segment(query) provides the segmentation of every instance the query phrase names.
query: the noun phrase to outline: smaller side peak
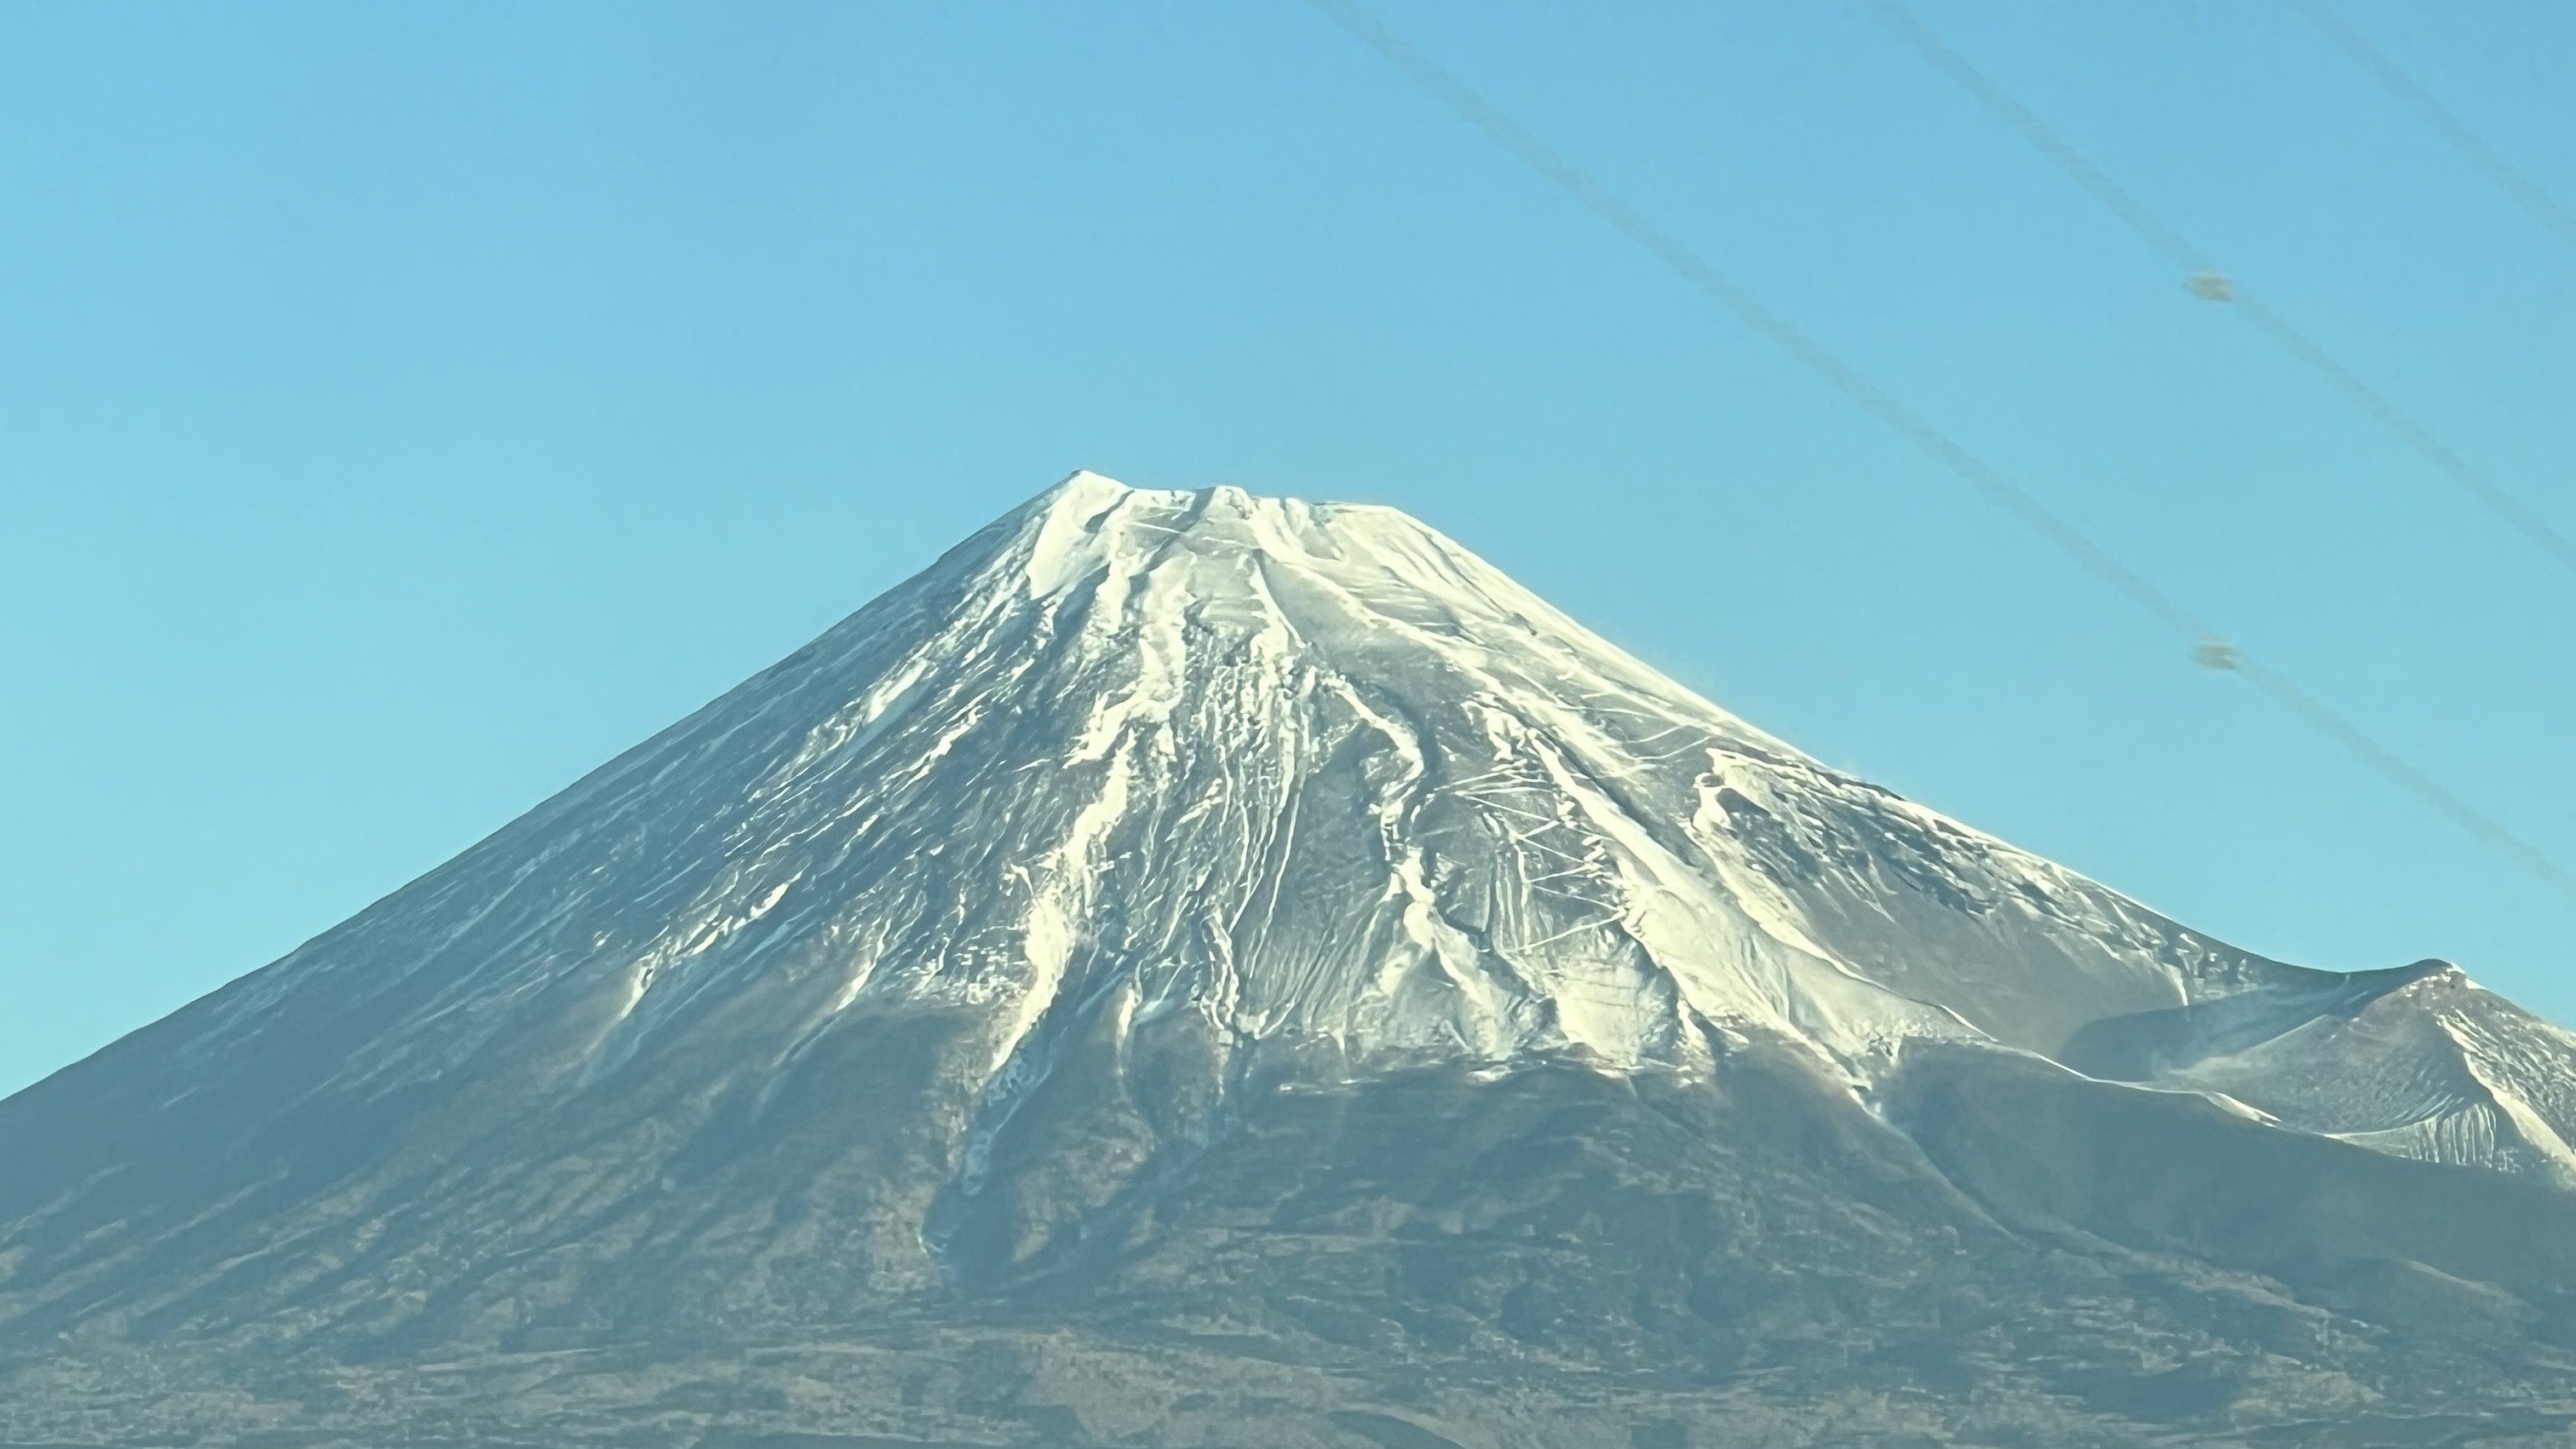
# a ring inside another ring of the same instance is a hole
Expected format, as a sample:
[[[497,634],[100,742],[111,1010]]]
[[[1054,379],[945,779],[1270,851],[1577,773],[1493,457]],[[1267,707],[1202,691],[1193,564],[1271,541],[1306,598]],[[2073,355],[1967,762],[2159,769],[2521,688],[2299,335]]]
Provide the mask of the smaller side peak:
[[[2396,969],[2394,974],[2400,977],[2405,986],[2433,980],[2444,986],[2472,985],[2466,974],[2457,964],[2438,958],[2427,958]]]
[[[2424,959],[2403,966],[2351,973],[2343,978],[2352,1011],[2390,1010],[2405,1006],[2419,1007],[2455,999],[2460,993],[2477,990],[2476,985],[2457,964],[2438,959]]]

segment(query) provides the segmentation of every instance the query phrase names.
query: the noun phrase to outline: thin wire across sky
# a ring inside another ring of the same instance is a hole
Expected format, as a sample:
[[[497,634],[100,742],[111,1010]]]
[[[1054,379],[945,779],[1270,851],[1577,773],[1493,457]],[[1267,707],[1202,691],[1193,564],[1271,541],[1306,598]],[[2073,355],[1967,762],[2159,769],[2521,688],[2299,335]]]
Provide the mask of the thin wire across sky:
[[[2545,229],[2572,250],[2576,250],[2576,216],[2475,131],[2433,93],[2320,0],[2283,0],[2284,4],[2357,65],[2389,95],[2410,110],[2475,169],[2484,174]]]
[[[1308,0],[1309,4],[1391,64],[1406,79],[1649,253],[1691,286],[1838,390],[1966,483],[1982,500],[2013,518],[2077,564],[2091,578],[2124,596],[2190,645],[2202,664],[2235,674],[2303,723],[2332,739],[2374,772],[2396,785],[2541,882],[2576,901],[2576,874],[2379,742],[2281,673],[2221,642],[2217,631],[2155,582],[2122,562],[2047,505],[1724,274],[1697,251],[1614,194],[1601,182],[1352,0]]]
[[[2571,572],[2576,572],[2576,541],[2454,449],[2302,329],[2225,271],[2216,259],[2189,242],[2040,117],[1929,28],[1899,0],[1853,0],[1865,12],[2006,125],[2187,277],[2226,278],[2224,293],[2201,292],[2212,301],[2224,299],[2240,318],[2322,378],[2330,387],[2473,500]]]

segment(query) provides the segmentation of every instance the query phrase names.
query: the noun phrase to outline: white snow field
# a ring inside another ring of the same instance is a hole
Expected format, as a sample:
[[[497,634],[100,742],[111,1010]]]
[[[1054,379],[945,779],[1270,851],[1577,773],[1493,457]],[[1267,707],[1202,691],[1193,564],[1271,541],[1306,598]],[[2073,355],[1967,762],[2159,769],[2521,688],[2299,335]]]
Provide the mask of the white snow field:
[[[2159,1442],[2440,1442],[2447,1433],[2560,1435],[2576,1411],[2576,1039],[2431,962],[2348,976],[2265,961],[1806,755],[1675,685],[1397,510],[1141,488],[1077,472],[794,654],[296,952],[0,1106],[0,1442],[291,1442],[1537,1444]]]
[[[1817,762],[1654,673],[1427,526],[1388,508],[1137,488],[1078,472],[810,645],[385,903],[206,1005],[172,1055],[184,1071],[221,1073],[299,993],[379,995],[416,980],[419,998],[322,1087],[366,1096],[442,1079],[535,1017],[581,1026],[557,1051],[556,1087],[574,1091],[661,1040],[704,1030],[757,978],[774,1016],[743,1073],[781,1079],[844,1014],[912,1001],[973,1005],[994,1023],[977,1095],[995,1117],[1042,1083],[1069,1025],[1105,1014],[1118,1040],[1177,1016],[1230,1051],[1271,1042],[1329,1054],[1336,1073],[1444,1056],[1494,1064],[1558,1055],[1612,1069],[1706,1070],[1713,1036],[1763,1031],[1797,1043],[1863,1090],[1911,1039],[1970,1038],[2160,1085],[2223,1094],[2281,1123],[2416,1156],[2534,1174],[2576,1171],[2576,1039],[2431,966],[2344,978],[2275,964],[2188,931],[2104,887]]]

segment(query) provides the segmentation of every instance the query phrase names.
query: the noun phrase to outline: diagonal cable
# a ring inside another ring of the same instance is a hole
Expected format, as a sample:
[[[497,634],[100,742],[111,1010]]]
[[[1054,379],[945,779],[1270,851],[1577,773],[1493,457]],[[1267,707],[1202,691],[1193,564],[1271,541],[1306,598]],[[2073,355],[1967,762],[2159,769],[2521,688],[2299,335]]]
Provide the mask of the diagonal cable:
[[[2421,119],[2471,165],[2494,182],[2539,223],[2572,249],[2576,247],[2576,215],[2571,213],[2370,41],[2320,0],[2283,0],[2284,4],[2350,58],[2382,88]]]
[[[2571,571],[2576,571],[2576,541],[2430,431],[2284,315],[2231,279],[2221,294],[2248,323],[2318,375],[2350,403],[2479,504]],[[2184,238],[2039,117],[1916,18],[1899,0],[1854,0],[1857,5],[1975,99],[2168,260],[2197,280],[2225,276],[2212,258]]]
[[[2576,875],[2414,766],[2283,676],[2220,641],[2199,617],[2148,578],[2123,563],[2033,495],[1876,384],[1782,314],[1771,310],[1683,242],[1611,192],[1587,172],[1513,119],[1352,0],[1306,0],[1309,4],[1383,58],[1411,82],[1668,267],[1676,275],[1911,442],[1970,486],[1980,498],[2020,522],[2102,584],[2120,593],[2194,647],[2200,663],[2238,674],[2294,717],[2334,739],[2369,768],[2403,789],[2542,882],[2576,899]]]

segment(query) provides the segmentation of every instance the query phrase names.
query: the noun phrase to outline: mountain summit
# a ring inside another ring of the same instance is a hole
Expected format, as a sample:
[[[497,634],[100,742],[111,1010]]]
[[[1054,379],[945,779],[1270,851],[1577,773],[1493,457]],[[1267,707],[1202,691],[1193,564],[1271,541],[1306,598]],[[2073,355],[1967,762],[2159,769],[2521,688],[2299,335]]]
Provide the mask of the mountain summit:
[[[2350,976],[2275,964],[2194,933],[2105,888],[1812,760],[1655,674],[1402,512],[1210,491],[1146,491],[1078,472],[788,658],[292,955],[0,1104],[0,1386],[34,1436],[216,1441],[272,1429],[373,1443],[553,1435],[561,1442],[1376,1444],[1787,1443],[1804,1430],[2125,1443],[2169,1431],[2466,1413],[2551,1435],[2576,1379],[2576,1040],[2434,963]]]

